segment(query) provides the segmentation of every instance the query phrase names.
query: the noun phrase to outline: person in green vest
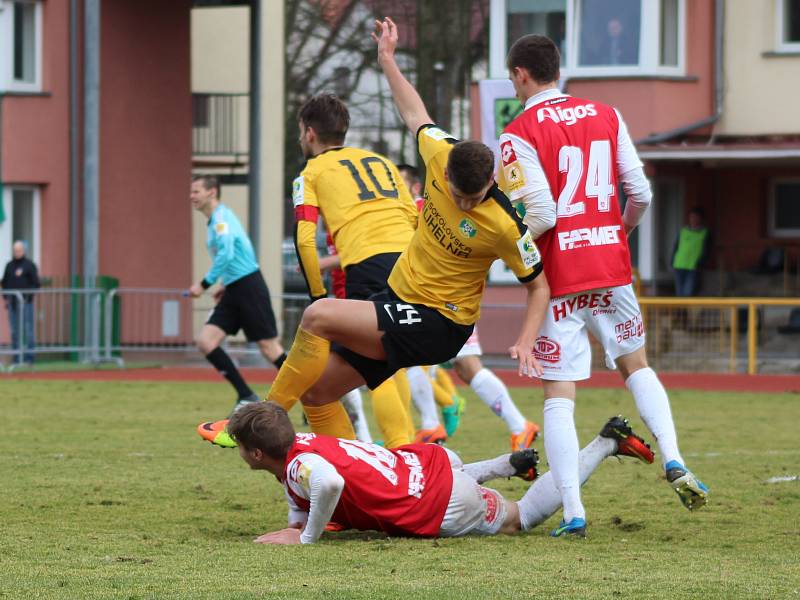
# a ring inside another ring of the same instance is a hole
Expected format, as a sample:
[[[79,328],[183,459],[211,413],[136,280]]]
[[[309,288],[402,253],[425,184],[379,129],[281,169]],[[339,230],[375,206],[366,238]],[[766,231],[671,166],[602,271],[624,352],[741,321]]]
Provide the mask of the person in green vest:
[[[700,286],[700,275],[699,270],[705,263],[710,252],[711,242],[711,234],[705,225],[704,212],[702,208],[696,207],[689,212],[687,225],[681,228],[673,249],[672,264],[675,275],[675,282],[676,296],[696,296]]]

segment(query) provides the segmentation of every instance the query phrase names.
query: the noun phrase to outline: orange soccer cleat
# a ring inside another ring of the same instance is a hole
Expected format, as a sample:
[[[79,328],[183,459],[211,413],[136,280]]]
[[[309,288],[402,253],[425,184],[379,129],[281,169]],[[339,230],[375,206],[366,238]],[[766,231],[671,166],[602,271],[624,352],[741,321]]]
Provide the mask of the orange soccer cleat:
[[[510,437],[510,441],[512,452],[525,449],[531,446],[537,437],[540,430],[538,425],[527,420],[525,426],[521,433],[515,434],[512,433]]]

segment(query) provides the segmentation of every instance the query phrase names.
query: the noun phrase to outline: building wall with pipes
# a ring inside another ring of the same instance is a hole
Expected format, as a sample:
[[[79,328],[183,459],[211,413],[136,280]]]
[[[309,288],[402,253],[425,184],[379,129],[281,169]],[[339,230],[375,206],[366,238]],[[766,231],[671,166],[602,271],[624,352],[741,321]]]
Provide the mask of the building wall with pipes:
[[[762,2],[753,2],[746,0],[734,0],[725,3],[724,86],[724,105],[723,114],[714,133],[727,135],[800,134],[800,110],[797,109],[800,77],[800,53],[783,53],[779,52],[779,4],[783,0],[769,0]]]
[[[123,286],[181,287],[191,283],[191,207],[187,196],[191,166],[190,0],[177,0],[166,3],[154,0],[102,3],[101,26],[99,273],[119,278]],[[5,95],[2,99],[2,128],[0,135],[2,166],[0,173],[4,185],[35,185],[40,193],[40,237],[38,261],[42,275],[64,278],[69,274],[70,221],[69,110],[69,2],[42,2],[42,90],[33,94]],[[79,95],[83,93],[82,73],[78,73]]]

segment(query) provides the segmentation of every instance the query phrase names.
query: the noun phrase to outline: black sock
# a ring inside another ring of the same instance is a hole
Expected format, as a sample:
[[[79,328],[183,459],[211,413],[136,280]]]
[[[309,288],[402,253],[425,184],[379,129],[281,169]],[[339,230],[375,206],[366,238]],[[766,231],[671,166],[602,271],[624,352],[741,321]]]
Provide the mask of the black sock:
[[[282,365],[285,361],[287,357],[286,351],[282,353],[282,354],[273,361],[272,361],[277,370],[278,369],[279,371]]]
[[[214,366],[221,375],[227,379],[236,390],[240,399],[250,396],[254,394],[253,390],[247,385],[233,362],[228,355],[221,347],[218,347],[204,357]]]

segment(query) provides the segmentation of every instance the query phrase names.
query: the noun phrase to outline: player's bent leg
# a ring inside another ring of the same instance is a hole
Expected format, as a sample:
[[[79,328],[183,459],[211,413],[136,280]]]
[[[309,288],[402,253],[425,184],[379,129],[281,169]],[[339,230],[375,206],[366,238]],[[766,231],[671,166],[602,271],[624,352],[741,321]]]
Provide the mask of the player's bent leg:
[[[702,507],[707,503],[708,489],[686,466],[678,448],[677,437],[668,396],[656,373],[647,364],[645,350],[643,346],[635,351],[617,358],[616,362],[628,388],[634,397],[637,408],[642,419],[650,430],[658,445],[667,481],[678,495],[683,505],[691,510]]]
[[[389,378],[372,390],[373,413],[383,435],[384,443],[387,448],[393,448],[408,444],[412,441],[408,435],[408,423],[404,406],[394,378]]]
[[[411,403],[412,395],[406,369],[400,369],[394,376],[403,405],[405,414],[407,434],[409,440],[413,440],[415,435],[415,427],[411,412]]]
[[[430,380],[422,368],[418,366],[407,368],[407,375],[411,391],[411,396],[414,404],[420,415],[420,435],[428,435],[440,428],[440,424],[435,403],[433,389],[430,383]]]
[[[381,340],[384,333],[378,329],[378,321],[373,302],[359,300],[329,299],[319,299],[304,310],[301,327],[310,332],[331,342],[335,342],[356,353],[375,360],[386,360],[386,355]]]
[[[276,367],[276,369],[280,369],[287,356],[283,347],[277,337],[273,338],[258,340],[257,344],[262,355]]]
[[[247,384],[239,371],[228,354],[220,346],[226,336],[225,331],[216,325],[206,323],[202,328],[196,340],[196,345],[208,361],[236,390],[238,398],[237,405],[241,402],[259,401],[260,399]]]
[[[329,357],[323,372],[314,384],[302,395],[301,400],[312,430],[316,433],[347,439],[355,439],[355,433],[345,410],[339,399],[345,393],[365,383],[363,377],[348,363],[339,354],[331,353]]]
[[[330,342],[326,339],[304,329],[301,324],[297,331],[294,342],[282,367],[279,371],[278,375],[269,391],[267,398],[279,404],[288,412],[300,397],[304,393],[318,380],[325,370],[330,354]]]

